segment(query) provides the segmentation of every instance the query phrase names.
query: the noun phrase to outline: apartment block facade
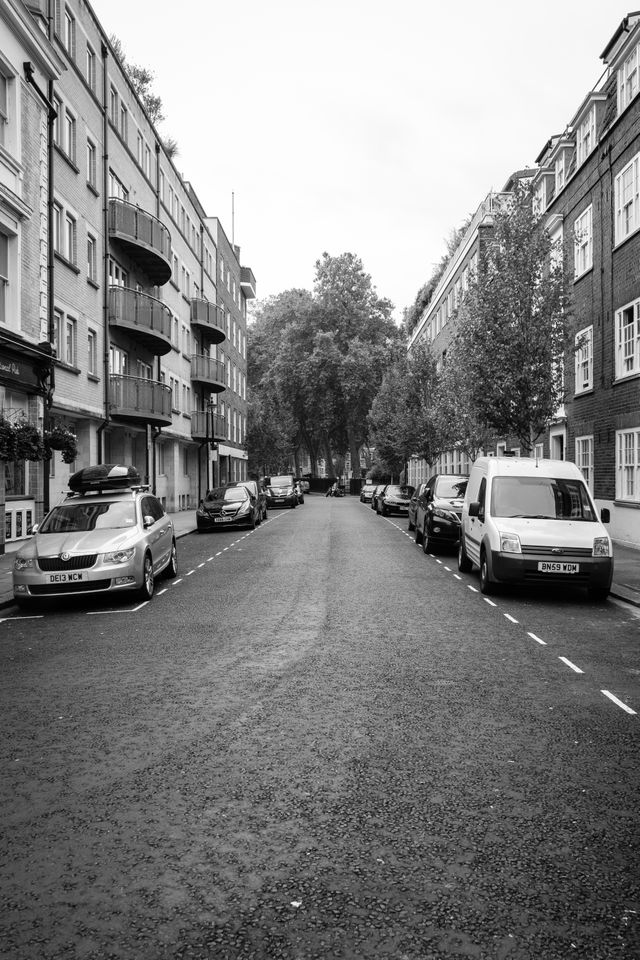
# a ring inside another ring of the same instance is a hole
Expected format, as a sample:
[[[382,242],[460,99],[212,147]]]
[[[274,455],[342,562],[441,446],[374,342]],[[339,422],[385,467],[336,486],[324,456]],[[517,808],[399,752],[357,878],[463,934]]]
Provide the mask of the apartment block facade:
[[[540,227],[546,229],[553,240],[555,255],[563,257],[573,280],[573,347],[565,357],[565,402],[536,448],[535,454],[575,461],[581,469],[598,505],[610,509],[613,538],[640,547],[640,13],[633,13],[624,19],[601,54],[605,69],[594,89],[587,93],[563,132],[548,139],[531,172]],[[480,246],[481,229],[472,223],[410,341],[434,334],[433,347],[440,355],[447,346],[434,318],[443,302],[461,281],[465,244]],[[501,455],[511,445],[505,436],[490,453]],[[457,469],[454,453],[437,466]],[[432,466],[413,462],[413,477]]]
[[[239,249],[228,243],[218,220],[207,216],[191,184],[180,175],[87,0],[11,0],[25,21],[30,17],[45,52],[58,70],[35,63],[34,80],[43,89],[52,77],[52,164],[40,163],[40,191],[51,177],[51,268],[35,276],[33,263],[21,257],[20,286],[26,292],[40,282],[41,300],[49,303],[49,325],[42,320],[43,304],[39,308],[39,342],[54,352],[47,418],[72,430],[78,437],[78,458],[69,466],[56,454],[41,485],[48,498],[31,485],[30,510],[33,518],[65,492],[70,471],[95,462],[132,462],[169,511],[193,508],[206,488],[226,477],[246,478],[246,299],[256,293],[252,272],[239,263]],[[24,88],[23,63],[14,56],[11,64],[17,87]],[[232,311],[226,277],[234,276]],[[252,285],[241,284],[243,272],[251,276]],[[7,539],[19,539],[6,525]]]

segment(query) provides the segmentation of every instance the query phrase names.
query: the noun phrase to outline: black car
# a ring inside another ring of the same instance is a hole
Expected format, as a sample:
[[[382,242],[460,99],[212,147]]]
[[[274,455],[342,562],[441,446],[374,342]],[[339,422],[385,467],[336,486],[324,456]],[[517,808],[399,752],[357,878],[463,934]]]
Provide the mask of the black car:
[[[376,500],[377,505],[376,512],[383,516],[387,516],[391,514],[408,515],[409,506],[410,500],[414,490],[412,486],[396,484],[389,484],[384,487],[382,492],[377,495]]]
[[[294,508],[298,505],[299,499],[296,489],[296,484],[293,475],[287,475],[273,476],[266,480],[266,504],[269,509],[277,507],[286,507]]]
[[[376,484],[367,483],[362,486],[360,493],[360,502],[365,503],[370,503],[372,499],[373,494],[376,488]]]
[[[416,524],[416,519],[418,502],[423,495],[427,487],[427,482],[422,482],[415,489],[409,504],[408,517],[408,531],[414,531]]]
[[[267,519],[267,514],[266,495],[261,481],[251,480],[230,482],[227,486],[243,486],[249,491],[250,495],[254,496],[258,501],[259,506],[258,515],[259,516],[258,523]]]
[[[422,544],[425,553],[434,552],[447,545],[454,547],[459,539],[462,507],[468,481],[468,475],[439,474],[429,478],[416,504],[415,521],[415,541]]]
[[[227,485],[209,490],[203,500],[201,500],[196,512],[197,529],[199,533],[229,526],[248,526],[253,529],[261,521],[259,500],[243,485]]]

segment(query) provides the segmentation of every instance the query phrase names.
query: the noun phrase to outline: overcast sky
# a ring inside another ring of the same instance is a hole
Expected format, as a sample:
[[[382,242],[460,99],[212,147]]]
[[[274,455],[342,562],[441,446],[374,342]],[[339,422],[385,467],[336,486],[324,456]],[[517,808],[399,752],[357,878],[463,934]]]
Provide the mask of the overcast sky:
[[[531,165],[550,135],[562,131],[602,72],[601,53],[630,7],[594,0],[536,0],[535,5],[489,0],[181,0],[90,0],[107,33],[119,36],[128,59],[154,71],[154,91],[162,98],[166,119],[159,131],[178,140],[177,168],[192,184],[209,216],[219,216],[231,238],[231,195],[235,193],[235,240],[241,247],[243,264],[253,268],[260,298],[294,287],[312,288],[315,262],[325,250],[335,256],[347,250],[360,256],[380,295],[391,299],[399,319],[444,252],[444,240],[492,189],[500,190],[513,170]]]

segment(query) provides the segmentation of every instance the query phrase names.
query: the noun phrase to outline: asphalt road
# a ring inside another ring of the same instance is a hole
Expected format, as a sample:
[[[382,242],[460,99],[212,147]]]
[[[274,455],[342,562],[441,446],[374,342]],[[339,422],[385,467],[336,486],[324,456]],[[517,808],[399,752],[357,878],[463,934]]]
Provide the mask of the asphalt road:
[[[30,620],[9,609],[0,622],[1,758],[0,956],[17,960],[162,960],[166,958],[349,958],[527,960],[640,958],[640,826],[637,813],[640,782],[640,611],[615,602],[591,606],[580,592],[511,592],[484,599],[475,575],[458,575],[455,557],[423,556],[401,519],[381,518],[355,500],[312,497],[295,510],[275,512],[255,532],[227,531],[180,540],[180,579],[162,584],[151,604],[112,602],[50,609]]]

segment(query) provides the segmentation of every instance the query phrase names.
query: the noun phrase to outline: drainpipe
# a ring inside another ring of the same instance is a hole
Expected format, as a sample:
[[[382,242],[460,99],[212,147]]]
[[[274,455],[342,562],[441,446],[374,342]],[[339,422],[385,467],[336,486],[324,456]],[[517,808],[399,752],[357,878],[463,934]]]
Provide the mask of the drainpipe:
[[[104,396],[104,420],[97,430],[98,444],[98,463],[103,463],[106,458],[104,431],[110,422],[110,345],[109,322],[109,202],[108,194],[109,184],[108,172],[109,162],[108,139],[108,78],[107,69],[108,47],[103,43],[101,49],[103,61],[103,102],[102,106],[103,118],[103,231],[104,243],[103,268],[103,334],[104,338],[103,361]]]
[[[43,400],[43,432],[49,429],[51,408],[55,386],[55,346],[54,279],[54,250],[53,227],[54,197],[54,125],[57,114],[54,104],[54,84],[52,79],[48,80],[47,94],[42,90],[35,79],[33,63],[26,61],[23,66],[26,82],[32,86],[47,109],[47,289],[47,334],[51,357],[48,380],[48,388],[45,392]],[[50,510],[50,473],[48,461],[43,461],[43,509],[45,514]]]

